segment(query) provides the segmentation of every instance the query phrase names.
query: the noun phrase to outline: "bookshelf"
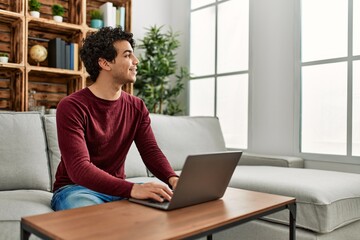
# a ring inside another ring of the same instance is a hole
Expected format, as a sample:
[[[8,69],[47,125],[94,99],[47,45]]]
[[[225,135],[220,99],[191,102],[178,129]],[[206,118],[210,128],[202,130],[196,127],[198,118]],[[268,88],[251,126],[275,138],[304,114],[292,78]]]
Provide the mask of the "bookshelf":
[[[68,43],[77,43],[80,49],[82,43],[82,39],[92,32],[97,30],[90,27],[90,11],[98,8],[106,2],[111,2],[116,6],[124,6],[126,14],[125,27],[127,31],[131,31],[131,0],[55,0],[51,1],[43,0],[38,0],[42,5],[40,11],[40,18],[35,18],[30,15],[28,9],[28,0],[8,1],[0,0],[0,30],[2,33],[0,36],[0,52],[4,52],[9,54],[9,63],[0,63],[0,110],[15,111],[28,111],[28,95],[30,90],[36,90],[35,98],[38,105],[41,105],[48,109],[56,107],[58,102],[64,97],[91,84],[91,82],[85,69],[78,57],[78,70],[73,70],[69,69],[49,67],[48,60],[49,56],[49,52],[46,60],[38,64],[28,56],[32,46],[37,45],[43,45],[48,51],[48,44],[51,39],[60,38]],[[60,23],[52,20],[51,7],[54,4],[60,4],[65,8],[64,20]],[[132,93],[132,85],[124,86],[125,91]]]

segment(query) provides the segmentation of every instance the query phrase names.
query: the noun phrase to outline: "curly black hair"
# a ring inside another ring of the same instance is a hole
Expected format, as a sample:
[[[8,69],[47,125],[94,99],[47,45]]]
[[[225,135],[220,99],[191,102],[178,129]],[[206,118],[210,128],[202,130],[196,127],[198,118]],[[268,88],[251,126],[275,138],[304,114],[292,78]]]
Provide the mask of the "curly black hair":
[[[81,59],[84,63],[86,70],[89,74],[91,80],[95,82],[98,76],[101,69],[98,63],[98,58],[103,58],[110,62],[111,62],[116,58],[117,54],[114,44],[117,41],[125,40],[129,42],[133,49],[135,46],[135,41],[132,33],[123,31],[121,27],[111,28],[113,27],[103,27],[98,31],[90,35],[83,40],[83,45],[80,51],[80,55]]]

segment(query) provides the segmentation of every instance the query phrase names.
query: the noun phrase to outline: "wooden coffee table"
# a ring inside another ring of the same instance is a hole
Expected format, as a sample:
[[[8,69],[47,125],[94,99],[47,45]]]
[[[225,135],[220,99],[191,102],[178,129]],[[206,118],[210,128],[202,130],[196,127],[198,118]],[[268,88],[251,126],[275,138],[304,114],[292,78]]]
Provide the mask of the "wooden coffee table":
[[[28,239],[31,233],[45,239],[146,239],[152,240],[169,239],[193,239],[208,235],[208,239],[212,239],[212,234],[226,229],[284,209],[289,209],[289,240],[295,240],[296,236],[295,226],[296,212],[296,204],[294,198],[232,188],[228,188],[223,198],[218,200],[170,211],[163,211],[140,205],[125,200],[92,206],[21,218],[21,239]]]

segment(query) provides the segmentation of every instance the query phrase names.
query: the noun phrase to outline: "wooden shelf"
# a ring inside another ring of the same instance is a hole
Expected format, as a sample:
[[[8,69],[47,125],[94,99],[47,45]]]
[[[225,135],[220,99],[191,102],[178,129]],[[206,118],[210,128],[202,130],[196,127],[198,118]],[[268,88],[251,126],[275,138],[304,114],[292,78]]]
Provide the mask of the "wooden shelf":
[[[103,4],[108,1],[117,6],[125,6],[126,12],[126,20],[125,29],[131,31],[131,0],[55,0],[51,1],[43,0],[39,0],[42,5],[40,11],[40,18],[32,17],[28,12],[28,0],[15,0],[2,3],[0,11],[0,30],[2,33],[0,36],[0,52],[5,52],[9,54],[9,63],[0,63],[0,110],[23,111],[27,111],[29,89],[36,91],[35,99],[39,105],[45,105],[46,108],[52,107],[56,107],[57,103],[65,96],[81,89],[91,84],[88,74],[80,61],[78,71],[48,67],[48,61],[47,59],[38,66],[36,62],[29,57],[29,52],[32,46],[37,45],[42,45],[47,49],[50,40],[58,37],[68,43],[77,43],[81,49],[82,39],[90,33],[98,30],[90,27],[90,21],[89,12],[93,9],[97,9]],[[64,22],[59,23],[51,19],[51,4],[59,4],[63,5],[65,9]],[[125,91],[132,93],[132,85],[123,87]]]
[[[0,9],[0,17],[1,21],[8,21],[10,19],[20,19],[24,18],[24,15],[20,13],[8,11],[6,10]]]
[[[40,30],[44,30],[55,32],[59,32],[57,31],[68,33],[66,32],[73,31],[81,31],[84,29],[83,25],[78,25],[70,23],[62,22],[56,22],[56,21],[43,18],[36,18],[29,15],[26,18],[28,22],[28,27],[30,28],[34,28]]]
[[[40,72],[46,74],[46,73],[53,74],[58,74],[69,75],[80,76],[84,73],[81,71],[77,71],[66,69],[53,68],[49,67],[34,66],[28,65],[26,68],[26,69],[29,73],[31,71],[36,72]]]
[[[17,69],[24,70],[24,64],[10,63],[4,63],[0,62],[0,68],[7,69],[7,68],[10,69]]]

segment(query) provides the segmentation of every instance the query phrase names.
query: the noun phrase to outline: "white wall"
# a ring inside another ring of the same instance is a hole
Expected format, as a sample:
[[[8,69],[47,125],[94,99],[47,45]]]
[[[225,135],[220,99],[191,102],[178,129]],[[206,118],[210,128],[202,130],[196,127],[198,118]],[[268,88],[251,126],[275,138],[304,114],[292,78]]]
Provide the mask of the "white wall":
[[[251,66],[250,93],[250,109],[249,150],[260,153],[281,154],[294,154],[293,132],[294,126],[294,32],[294,0],[250,0],[250,27],[251,57],[250,62]]]
[[[132,0],[132,29],[135,39],[142,39],[146,32],[146,28],[155,25],[160,26],[164,25],[164,30],[167,31],[170,26],[174,32],[178,32],[180,34],[178,38],[181,43],[177,53],[177,59],[178,67],[185,66],[183,67],[188,67],[189,51],[189,37],[190,15],[189,10],[190,0]],[[185,90],[180,97],[181,105],[185,109],[186,103],[186,92]]]
[[[298,74],[296,67],[299,60],[299,51],[296,45],[298,40],[295,30],[297,26],[296,5],[298,0],[250,0],[250,30],[251,73],[250,86],[249,127],[249,151],[267,154],[299,155],[298,150],[298,133],[299,85],[294,77]],[[179,63],[188,67],[189,39],[189,0],[133,0],[133,10],[132,17],[133,25],[132,29],[136,37],[144,35],[143,27],[155,24],[159,25],[166,24],[172,25],[173,29],[182,33],[181,38],[182,46],[179,52]],[[360,165],[354,165],[306,159],[306,167],[321,169],[345,171],[360,173]],[[184,94],[183,102],[187,101]]]
[[[165,25],[170,25],[172,20],[171,15],[171,1],[167,0],[132,0],[132,31],[134,35],[135,39],[142,39],[145,33],[147,28],[154,25],[160,26]]]

